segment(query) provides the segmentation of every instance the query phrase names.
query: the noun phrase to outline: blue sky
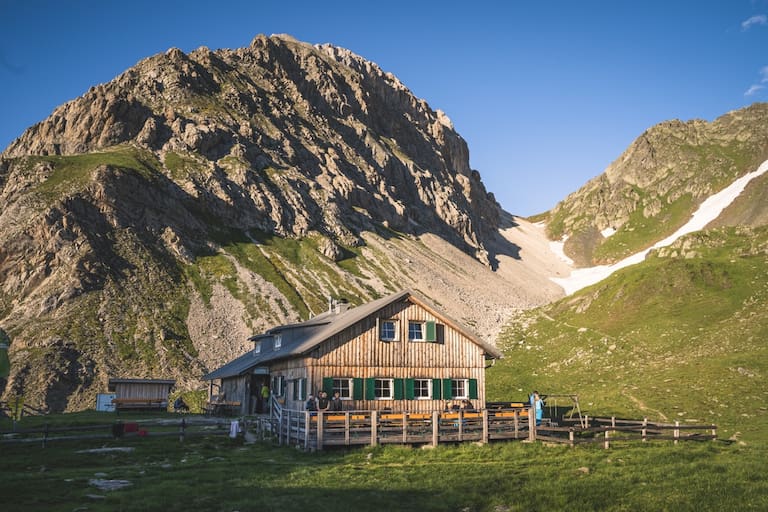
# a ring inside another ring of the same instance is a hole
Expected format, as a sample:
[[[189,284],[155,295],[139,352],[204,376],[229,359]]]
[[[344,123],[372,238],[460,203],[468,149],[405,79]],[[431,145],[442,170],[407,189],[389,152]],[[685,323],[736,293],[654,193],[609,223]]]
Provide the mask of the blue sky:
[[[470,163],[507,211],[526,216],[547,210],[603,170],[644,130],[663,120],[700,118],[711,120],[731,110],[768,99],[768,0],[600,1],[400,1],[218,1],[0,0],[0,148],[4,148],[25,129],[48,116],[57,105],[83,94],[91,85],[106,82],[145,57],[176,47],[188,52],[198,47],[231,48],[247,46],[256,34],[287,33],[308,43],[329,43],[348,48],[392,73],[433,108],[445,111],[470,147]]]

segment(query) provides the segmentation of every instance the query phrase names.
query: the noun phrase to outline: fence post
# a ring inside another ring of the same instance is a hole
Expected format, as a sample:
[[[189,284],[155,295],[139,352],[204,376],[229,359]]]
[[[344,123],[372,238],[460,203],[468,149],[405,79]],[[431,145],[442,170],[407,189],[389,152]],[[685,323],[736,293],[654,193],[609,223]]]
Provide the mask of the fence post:
[[[643,442],[647,442],[647,424],[648,420],[647,417],[644,417],[643,420],[642,436],[642,440]]]
[[[536,429],[535,412],[533,408],[528,408],[528,414],[529,434],[528,441],[536,441]]]
[[[489,415],[487,409],[483,409],[482,412],[483,431],[482,434],[482,443],[486,445],[489,441]]]
[[[377,422],[377,411],[373,410],[371,413],[371,435],[370,446],[377,446],[377,429],[378,431]]]
[[[519,410],[515,409],[514,412],[514,437],[516,440],[519,436]]]
[[[402,440],[403,444],[407,444],[407,428],[408,422],[407,418],[408,414],[406,411],[403,411],[402,416]]]
[[[575,434],[574,429],[572,426],[569,431],[569,442],[571,447],[574,447],[575,445]]]
[[[317,449],[322,451],[324,442],[324,411],[317,411]]]
[[[678,444],[678,440],[680,436],[680,432],[678,426],[679,428],[679,421],[675,421],[674,437],[674,444]]]
[[[311,426],[311,415],[309,411],[305,411],[304,415],[305,417],[305,421],[304,444],[304,449],[307,450],[309,449],[310,432]]]
[[[604,443],[604,447],[605,449],[609,449],[609,430],[606,429],[604,433],[605,439]]]
[[[350,446],[351,442],[350,433],[351,429],[350,412],[346,410],[345,415],[345,444]]]
[[[439,441],[439,411],[433,411],[432,416],[432,446],[437,446]]]
[[[180,425],[179,441],[182,442],[185,440],[185,427],[186,427],[185,423],[185,419],[186,418],[182,417]]]
[[[716,429],[716,425],[712,425],[712,430],[711,428],[712,434],[712,439],[714,442],[717,438]]]
[[[46,447],[49,431],[49,423],[46,422],[45,426],[43,439],[42,446],[44,448]]]

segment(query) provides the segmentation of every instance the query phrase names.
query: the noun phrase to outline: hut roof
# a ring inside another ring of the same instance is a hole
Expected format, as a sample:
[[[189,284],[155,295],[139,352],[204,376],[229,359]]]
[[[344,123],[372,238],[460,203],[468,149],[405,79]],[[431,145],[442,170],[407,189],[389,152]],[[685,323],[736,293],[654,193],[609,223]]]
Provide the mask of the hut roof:
[[[304,322],[279,326],[271,329],[262,334],[248,338],[255,342],[290,332],[295,335],[287,336],[279,348],[258,351],[252,350],[204,376],[203,381],[240,375],[248,372],[256,366],[272,361],[303,355],[343,330],[367,318],[391,304],[405,299],[424,308],[432,314],[461,333],[474,343],[482,347],[488,357],[499,358],[503,356],[499,350],[483,341],[466,327],[441,312],[418,293],[412,290],[404,290],[360,306],[337,312],[332,310],[316,316]]]

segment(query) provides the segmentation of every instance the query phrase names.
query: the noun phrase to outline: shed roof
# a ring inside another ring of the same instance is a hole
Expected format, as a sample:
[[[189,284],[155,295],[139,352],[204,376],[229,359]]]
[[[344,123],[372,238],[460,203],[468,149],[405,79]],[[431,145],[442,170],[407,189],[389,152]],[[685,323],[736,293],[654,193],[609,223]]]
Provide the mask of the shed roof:
[[[108,381],[108,391],[114,391],[116,384],[133,384],[162,385],[166,385],[170,387],[174,386],[176,383],[176,381],[172,379],[149,379],[127,378],[110,378]]]
[[[503,357],[499,350],[483,341],[466,327],[441,312],[426,299],[415,291],[408,289],[348,310],[338,313],[331,311],[320,314],[304,322],[279,326],[271,329],[263,334],[254,336],[248,339],[255,341],[293,329],[305,329],[306,334],[283,344],[278,350],[268,350],[257,353],[253,350],[237,358],[203,377],[204,381],[244,374],[254,367],[271,361],[303,355],[341,331],[365,319],[391,304],[406,299],[422,307],[438,318],[458,331],[485,351],[486,355],[496,358]]]

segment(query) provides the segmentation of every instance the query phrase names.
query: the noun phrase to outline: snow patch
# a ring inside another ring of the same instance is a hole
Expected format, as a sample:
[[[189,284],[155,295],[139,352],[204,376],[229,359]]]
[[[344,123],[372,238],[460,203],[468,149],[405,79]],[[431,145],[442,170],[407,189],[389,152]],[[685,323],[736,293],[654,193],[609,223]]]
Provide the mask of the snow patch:
[[[574,265],[574,261],[565,254],[564,249],[564,245],[568,238],[565,234],[560,241],[550,241],[549,245],[552,252],[560,259],[572,267]]]
[[[601,235],[605,238],[609,238],[611,236],[616,233],[616,229],[612,228],[613,227],[609,227],[607,228],[606,228],[601,231]]]
[[[587,268],[572,270],[570,276],[565,278],[551,278],[551,280],[563,288],[566,295],[570,295],[583,288],[599,282],[618,270],[634,264],[642,262],[651,250],[667,246],[671,244],[682,236],[702,229],[708,224],[714,220],[739,196],[750,181],[768,171],[768,159],[760,165],[758,169],[739,178],[726,188],[706,199],[694,213],[687,223],[670,236],[658,242],[648,249],[637,253],[611,265],[603,265]],[[550,242],[551,249],[557,256],[566,261],[570,260],[563,252],[563,243],[568,238],[564,237],[562,242]],[[568,265],[574,265],[571,260]]]

